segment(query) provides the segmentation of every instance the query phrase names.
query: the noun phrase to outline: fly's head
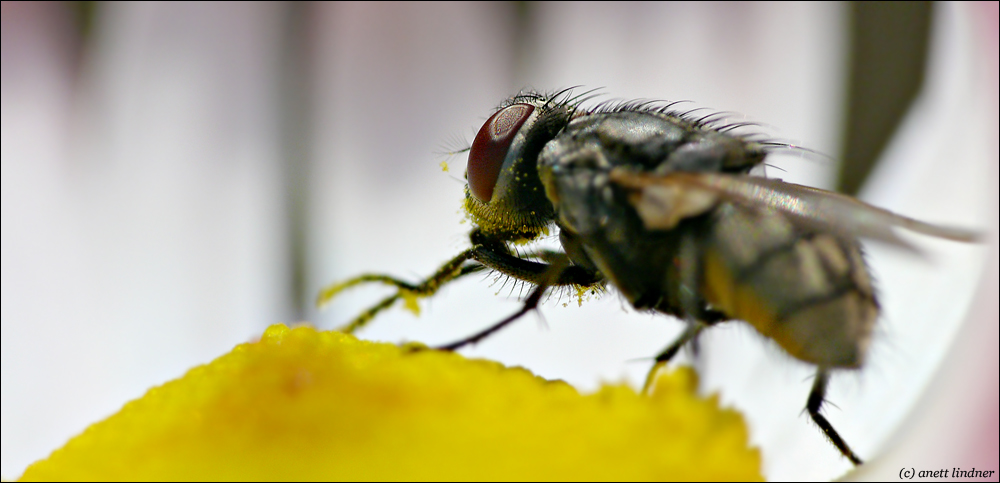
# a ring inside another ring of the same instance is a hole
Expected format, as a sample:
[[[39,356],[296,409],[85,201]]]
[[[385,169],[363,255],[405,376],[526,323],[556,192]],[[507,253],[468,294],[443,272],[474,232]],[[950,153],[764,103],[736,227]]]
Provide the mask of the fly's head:
[[[577,106],[564,91],[553,95],[520,94],[506,100],[481,128],[471,146],[466,174],[468,182],[464,207],[472,219],[484,234],[499,240],[515,240],[532,239],[540,235],[553,220],[554,207],[546,195],[538,174],[537,159],[544,146],[561,132],[573,117]]]

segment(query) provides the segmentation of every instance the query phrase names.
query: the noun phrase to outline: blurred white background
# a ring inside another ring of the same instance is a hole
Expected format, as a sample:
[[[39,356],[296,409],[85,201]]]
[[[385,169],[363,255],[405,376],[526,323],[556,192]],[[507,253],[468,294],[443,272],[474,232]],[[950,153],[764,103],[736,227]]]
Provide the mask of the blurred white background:
[[[310,305],[322,285],[362,272],[383,272],[419,280],[466,246],[469,225],[460,223],[465,158],[455,157],[442,174],[440,153],[473,136],[498,102],[521,88],[602,87],[608,98],[683,99],[765,124],[767,134],[838,157],[846,99],[849,17],[844,4],[234,4],[98,3],[83,36],[67,4],[4,3],[2,14],[2,476],[9,479],[124,403],[260,334],[270,323],[307,321],[323,329],[335,328],[387,292],[375,286],[351,291],[319,314]],[[856,451],[873,462],[858,478],[887,479],[906,467],[998,469],[997,169],[998,161],[997,8],[995,3],[935,7],[925,86],[861,194],[874,203],[920,219],[981,228],[991,235],[980,248],[920,239],[929,255],[925,260],[872,246],[870,252],[886,311],[867,371],[836,376],[826,413]],[[739,323],[708,332],[701,361],[704,386],[747,414],[771,479],[831,479],[850,468],[802,412],[812,372]],[[584,391],[624,379],[637,386],[655,354],[679,332],[681,324],[660,316],[633,313],[614,295],[581,306],[553,303],[465,352],[568,381]],[[417,340],[438,345],[470,334],[518,309],[517,292],[490,277],[472,277],[423,302],[420,319],[397,307],[358,335],[385,341]],[[769,175],[826,188],[833,187],[837,163],[784,154]]]

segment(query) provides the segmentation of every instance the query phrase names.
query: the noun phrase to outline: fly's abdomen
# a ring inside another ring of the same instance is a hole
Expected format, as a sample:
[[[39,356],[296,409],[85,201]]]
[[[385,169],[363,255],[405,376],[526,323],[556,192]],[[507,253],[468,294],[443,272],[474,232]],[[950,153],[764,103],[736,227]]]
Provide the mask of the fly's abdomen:
[[[821,232],[804,232],[795,228],[786,217],[772,211],[743,209],[730,204],[722,204],[716,211],[702,254],[702,284],[706,299],[711,305],[734,318],[746,321],[798,359],[825,367],[857,367],[861,365],[878,311],[869,276],[857,242]]]

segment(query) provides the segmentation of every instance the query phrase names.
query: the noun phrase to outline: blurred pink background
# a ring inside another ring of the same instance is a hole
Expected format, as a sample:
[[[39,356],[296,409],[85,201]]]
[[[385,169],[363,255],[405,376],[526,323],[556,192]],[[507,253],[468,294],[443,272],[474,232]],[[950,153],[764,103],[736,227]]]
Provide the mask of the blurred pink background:
[[[575,85],[602,87],[608,98],[684,99],[764,124],[765,132],[838,158],[845,101],[848,17],[845,4],[531,4],[451,4],[97,3],[85,33],[68,4],[2,3],[2,424],[1,476],[8,480],[129,400],[257,336],[270,324],[306,322],[332,329],[386,292],[375,287],[351,292],[321,313],[310,305],[321,285],[362,272],[385,272],[419,280],[464,247],[469,227],[460,214],[465,158],[450,158],[451,172],[441,173],[442,153],[471,138],[498,102],[524,86],[547,90]],[[900,467],[998,470],[998,202],[998,4],[939,4],[935,9],[925,86],[860,195],[873,203],[919,219],[980,228],[990,234],[982,247],[919,239],[927,260],[872,246],[869,251],[886,310],[867,370],[834,378],[827,414],[840,432],[869,462],[854,478],[895,479]],[[748,415],[770,479],[831,479],[851,468],[802,413],[812,369],[795,362],[740,323],[709,332],[702,365],[704,387]],[[640,382],[654,355],[682,329],[676,321],[633,312],[615,295],[577,307],[554,303],[465,353],[531,369],[589,392],[605,381]],[[475,276],[424,302],[420,319],[397,307],[358,335],[377,340],[443,343],[469,334],[517,309],[516,290]],[[837,163],[787,154],[774,157],[772,177],[832,188]]]

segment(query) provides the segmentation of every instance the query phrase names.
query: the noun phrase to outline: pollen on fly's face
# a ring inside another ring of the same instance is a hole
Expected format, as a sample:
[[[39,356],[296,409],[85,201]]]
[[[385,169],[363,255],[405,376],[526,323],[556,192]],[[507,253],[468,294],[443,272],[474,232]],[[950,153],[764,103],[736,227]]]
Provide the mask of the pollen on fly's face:
[[[906,242],[895,234],[894,227],[955,241],[972,241],[976,235],[970,231],[927,224],[863,203],[848,196],[752,175],[772,151],[790,146],[734,133],[742,124],[717,124],[715,115],[701,116],[673,110],[674,105],[646,101],[605,103],[592,108],[582,107],[590,92],[578,95],[565,90],[550,94],[522,92],[504,101],[482,127],[468,150],[467,185],[464,206],[473,225],[469,238],[471,245],[423,281],[412,283],[383,274],[366,274],[326,287],[318,297],[321,306],[349,287],[375,281],[398,289],[342,327],[351,333],[400,300],[413,307],[417,298],[434,295],[442,286],[470,274],[491,270],[533,286],[521,309],[484,330],[439,349],[452,350],[479,341],[536,308],[546,293],[564,286],[580,296],[613,287],[635,308],[673,316],[687,324],[683,333],[657,356],[651,375],[709,326],[740,320],[777,343],[789,355],[816,367],[816,376],[805,406],[810,416],[841,454],[857,465],[862,461],[821,413],[831,369],[862,367],[879,311],[879,303],[857,238],[873,238],[906,248]],[[558,249],[541,248],[538,242],[553,226],[558,229]]]

